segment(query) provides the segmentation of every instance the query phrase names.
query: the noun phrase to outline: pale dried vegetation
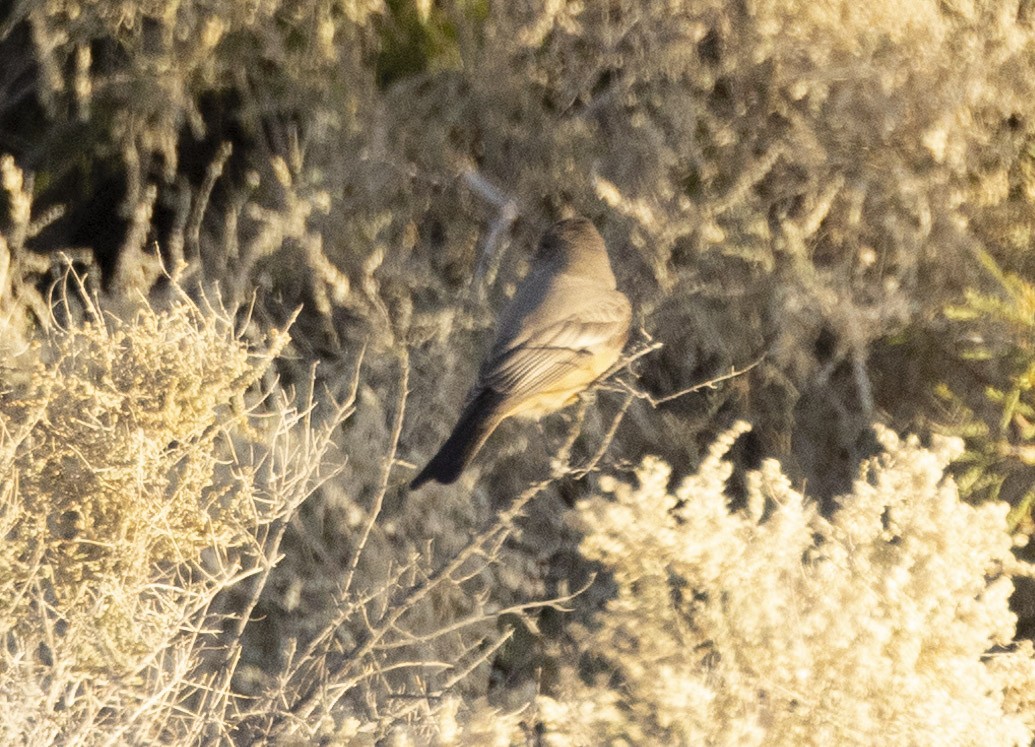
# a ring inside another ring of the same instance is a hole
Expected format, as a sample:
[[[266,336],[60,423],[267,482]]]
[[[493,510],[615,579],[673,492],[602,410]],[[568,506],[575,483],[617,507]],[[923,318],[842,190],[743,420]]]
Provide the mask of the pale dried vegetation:
[[[575,518],[585,535],[580,550],[614,571],[616,594],[592,626],[574,632],[580,651],[599,660],[590,676],[566,669],[555,695],[540,699],[549,744],[655,743],[736,745],[925,744],[1030,744],[1035,723],[1031,693],[1035,672],[1031,641],[1014,642],[1015,618],[1008,605],[1015,575],[1030,575],[1035,566],[1017,563],[1005,524],[1006,504],[989,502],[976,508],[960,501],[955,484],[943,476],[949,460],[959,454],[961,442],[940,440],[929,450],[880,428],[883,453],[864,464],[852,493],[840,497],[832,519],[825,519],[770,460],[749,477],[745,509],[730,512],[726,487],[732,468],[722,460],[743,424],[719,438],[697,472],[670,490],[671,469],[656,460],[644,460],[633,484],[608,479],[600,495],[580,504]]]
[[[0,719],[2,744],[769,744],[1031,745],[1035,736],[1035,607],[1030,589],[1035,421],[1035,7],[1027,0],[816,2],[641,1],[155,2],[40,0],[0,11]],[[636,357],[598,397],[540,425],[506,423],[460,483],[407,493],[405,485],[450,429],[501,305],[527,267],[530,243],[552,219],[577,210],[599,225],[643,328]]]

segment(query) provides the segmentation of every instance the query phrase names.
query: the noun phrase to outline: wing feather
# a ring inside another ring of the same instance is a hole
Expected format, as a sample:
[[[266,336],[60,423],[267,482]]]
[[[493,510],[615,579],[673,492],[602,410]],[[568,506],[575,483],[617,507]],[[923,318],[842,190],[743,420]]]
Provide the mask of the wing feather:
[[[519,399],[543,391],[575,370],[584,366],[599,346],[609,343],[626,330],[630,313],[627,301],[623,297],[618,301],[608,301],[579,309],[576,315],[566,317],[541,329],[535,330],[497,351],[486,363],[481,375],[481,386],[493,389],[510,399]]]

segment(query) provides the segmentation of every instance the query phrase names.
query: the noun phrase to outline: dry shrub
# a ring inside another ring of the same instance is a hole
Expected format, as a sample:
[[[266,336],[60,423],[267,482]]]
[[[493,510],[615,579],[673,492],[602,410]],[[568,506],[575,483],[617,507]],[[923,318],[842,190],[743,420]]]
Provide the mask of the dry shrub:
[[[34,93],[50,119],[73,126],[92,125],[79,130],[87,139],[78,146],[123,157],[127,166],[145,167],[129,174],[136,192],[150,173],[171,181],[179,169],[180,137],[186,133],[200,141],[208,134],[205,109],[228,90],[243,96],[241,122],[249,137],[256,136],[261,115],[287,114],[328,98],[344,63],[352,74],[363,52],[363,33],[375,4],[361,1],[334,5],[323,2],[269,2],[247,7],[235,2],[193,3],[49,0],[14,10],[7,31],[20,22],[27,25],[37,68],[32,78]]]
[[[241,299],[255,283],[308,302],[303,338],[310,350],[341,351],[341,339],[423,346],[415,383],[430,423],[444,422],[472,377],[484,333],[544,225],[567,209],[596,219],[615,252],[618,272],[651,331],[669,345],[646,376],[658,394],[770,354],[744,385],[750,397],[724,391],[705,404],[672,404],[659,420],[618,434],[633,454],[644,444],[675,465],[696,463],[700,444],[735,417],[751,418],[767,453],[778,455],[824,494],[845,486],[865,447],[859,440],[879,406],[897,417],[927,380],[905,397],[870,368],[873,345],[903,331],[942,336],[938,311],[966,285],[983,282],[975,246],[1021,263],[1031,236],[1033,34],[1029,6],[1022,2],[910,3],[782,2],[733,5],[719,0],[582,3],[261,3],[74,3],[52,0],[17,12],[38,67],[28,84],[53,125],[30,166],[54,186],[77,159],[62,156],[68,126],[86,131],[75,143],[95,171],[121,161],[122,217],[146,234],[152,210],[174,225],[164,246],[175,274],[182,259]],[[429,451],[448,426],[421,428],[417,448]],[[413,55],[389,71],[386,59]]]
[[[172,743],[321,739],[339,743],[386,736],[451,743],[510,740],[519,728],[520,712],[500,713],[476,694],[463,702],[467,679],[485,682],[493,655],[536,602],[502,609],[490,599],[491,569],[519,511],[515,508],[474,535],[436,549],[393,548],[380,509],[392,470],[407,388],[404,376],[387,454],[381,451],[381,488],[371,507],[350,502],[353,520],[342,549],[329,551],[302,580],[278,570],[290,524],[297,544],[301,503],[341,469],[326,454],[353,402],[315,407],[312,379],[296,405],[267,375],[289,338],[275,331],[256,344],[252,324],[209,304],[195,305],[174,284],[161,312],[142,302],[116,315],[78,289],[87,318],[70,327],[53,324],[6,369],[0,411],[0,525],[6,540],[0,552],[0,631],[6,643],[0,663],[0,741],[25,744]],[[308,596],[306,617],[268,642],[267,611]],[[527,492],[523,506],[542,489]]]
[[[102,737],[144,744],[222,733],[230,727],[224,721],[232,704],[228,685],[239,654],[237,638],[219,639],[220,628],[234,629],[232,614],[221,594],[251,575],[269,573],[286,518],[323,478],[329,430],[315,425],[280,393],[258,394],[255,387],[288,337],[274,332],[262,345],[249,344],[226,311],[196,306],[180,295],[162,312],[144,305],[124,320],[88,301],[89,321],[42,335],[10,368],[0,402],[0,474],[4,544],[2,558],[4,661],[0,667],[4,700],[0,729],[5,743],[89,743]]]
[[[255,355],[233,334],[232,320],[224,316],[203,320],[198,311],[185,304],[161,314],[145,308],[126,324],[99,314],[96,320],[58,332],[35,348],[27,385],[5,395],[1,410],[9,430],[22,430],[13,464],[25,513],[34,519],[15,528],[10,538],[47,567],[54,609],[96,609],[98,614],[95,643],[85,640],[75,650],[80,664],[132,671],[139,655],[151,653],[169,631],[148,629],[146,610],[156,606],[156,599],[139,593],[154,582],[153,573],[199,564],[202,549],[214,546],[230,549],[248,541],[248,525],[255,511],[251,496],[239,489],[213,489],[220,457],[215,441],[226,434],[217,426],[233,418],[228,405],[247,390],[263,372],[270,358]],[[127,594],[106,585],[119,578]],[[30,582],[31,575],[18,574],[20,584]]]
[[[334,439],[349,456],[348,471],[299,514],[285,540],[290,555],[259,588],[262,625],[245,625],[237,686],[267,706],[269,719],[298,734],[385,735],[407,720],[406,703],[430,714],[458,691],[453,682],[457,652],[479,666],[479,685],[463,692],[465,711],[489,680],[479,641],[494,641],[492,611],[549,595],[549,584],[564,576],[574,534],[558,517],[591,482],[551,486],[533,507],[519,542],[502,530],[482,547],[477,565],[446,579],[395,627],[392,608],[464,548],[497,508],[543,472],[568,426],[561,418],[504,428],[460,487],[429,486],[393,516],[379,517],[374,504],[403,504],[407,468],[391,459],[425,459],[445,435],[484,350],[493,316],[527,266],[530,247],[547,222],[572,209],[594,218],[614,251],[616,272],[663,351],[642,363],[643,385],[661,395],[768,354],[763,364],[727,388],[651,410],[636,402],[609,452],[616,461],[656,452],[680,474],[693,470],[712,435],[740,416],[753,420],[757,452],[781,457],[786,474],[805,478],[815,495],[845,494],[878,407],[897,423],[939,366],[921,354],[889,363],[872,358],[873,346],[907,333],[955,346],[960,329],[940,313],[966,286],[986,284],[974,250],[1031,275],[1034,33],[1028,2],[820,2],[730,3],[725,0],[473,3],[264,2],[150,3],[48,1],[18,5],[12,26],[25,32],[26,46],[0,49],[0,96],[0,139],[37,178],[35,187],[7,158],[1,162],[9,215],[0,249],[0,346],[19,351],[50,310],[33,286],[50,268],[25,247],[67,250],[70,240],[37,234],[47,216],[29,210],[32,195],[79,210],[96,223],[98,203],[125,224],[112,289],[148,291],[157,274],[150,239],[157,238],[172,274],[192,289],[216,282],[237,302],[261,287],[257,319],[276,328],[300,300],[307,305],[279,371],[302,382],[313,358],[342,356],[347,377],[361,342],[368,346],[355,417]],[[161,579],[214,577],[203,535],[234,548],[247,507],[229,487],[259,479],[238,463],[312,464],[315,444],[273,459],[238,417],[253,405],[231,406],[239,359],[204,385],[153,378],[140,386],[132,419],[101,375],[120,368],[96,351],[77,388],[86,416],[121,424],[115,449],[81,435],[103,466],[72,487],[99,491],[98,507],[47,521],[20,506],[3,514],[4,529],[35,526],[93,564],[62,581],[67,599],[114,597],[72,579],[152,561]],[[5,464],[25,464],[29,433],[89,430],[39,394],[11,416]],[[64,702],[67,688],[39,698],[36,654],[73,634],[42,626],[35,643],[18,644],[27,704]],[[142,651],[124,633],[74,650],[94,662],[108,649],[130,670]],[[109,510],[126,492],[185,537],[150,536],[146,521]],[[345,683],[306,720],[277,709],[324,688],[343,671]],[[410,405],[401,438],[393,430],[400,403],[397,359],[413,348]],[[575,454],[591,453],[608,423],[606,407],[589,409]],[[249,713],[225,719],[228,689],[215,688],[207,729],[222,736]],[[135,539],[131,547],[76,546],[80,524]],[[21,609],[46,609],[58,586],[9,595]],[[271,432],[308,443],[297,413]],[[167,504],[149,491],[182,489],[200,503]],[[171,647],[168,661],[192,673],[192,648]],[[72,478],[85,472],[76,454],[51,472]],[[160,594],[130,572],[133,599]],[[37,562],[13,545],[5,548],[11,567]],[[125,343],[109,319],[92,332]],[[341,662],[379,635],[368,659]],[[476,620],[462,635],[446,632],[454,619]],[[118,623],[117,604],[88,618]],[[14,372],[12,396],[36,390]],[[4,481],[2,491],[16,503],[21,482]],[[186,365],[159,344],[148,353]],[[997,657],[1022,672],[1025,659]],[[98,185],[115,180],[117,199]]]
[[[557,692],[539,701],[550,744],[641,743],[737,745],[928,744],[1029,745],[1035,725],[1031,688],[1035,685],[1035,652],[1029,642],[1013,643],[1016,619],[1009,607],[1013,576],[1035,570],[1013,560],[1013,538],[1003,529],[1007,504],[990,502],[977,507],[962,503],[945,467],[963,448],[958,440],[940,440],[930,449],[881,429],[882,454],[866,463],[851,493],[838,499],[839,508],[829,521],[791,485],[773,461],[749,478],[746,508],[733,510],[725,487],[732,468],[723,459],[743,425],[720,438],[699,470],[672,490],[668,466],[649,459],[637,471],[637,484],[609,480],[606,495],[579,504],[577,521],[586,533],[581,550],[613,573],[617,595],[577,636],[583,668],[567,667]]]

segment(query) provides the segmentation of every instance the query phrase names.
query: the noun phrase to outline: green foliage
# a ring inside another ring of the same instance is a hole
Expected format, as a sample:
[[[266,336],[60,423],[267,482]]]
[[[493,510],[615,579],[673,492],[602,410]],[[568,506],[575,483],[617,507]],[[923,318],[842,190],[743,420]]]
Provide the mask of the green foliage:
[[[936,390],[948,404],[956,420],[950,424],[952,431],[965,439],[968,448],[958,461],[962,469],[958,479],[963,495],[982,500],[1008,498],[1013,508],[1010,515],[1011,528],[1024,521],[1025,532],[1032,533],[1031,515],[1035,499],[1035,453],[1032,446],[1035,436],[1035,285],[1018,274],[1004,271],[990,255],[982,254],[983,264],[994,281],[994,290],[986,292],[968,288],[963,303],[945,308],[946,318],[952,321],[963,344],[958,348],[961,362],[978,370],[988,383],[977,392],[954,391],[944,382]],[[1010,481],[1008,496],[1003,495],[1004,484]]]
[[[440,69],[455,68],[459,63],[459,54],[455,24],[437,3],[414,0],[390,0],[386,3],[387,11],[380,22],[380,46],[375,65],[378,83],[383,89],[397,80],[428,71],[433,66]]]

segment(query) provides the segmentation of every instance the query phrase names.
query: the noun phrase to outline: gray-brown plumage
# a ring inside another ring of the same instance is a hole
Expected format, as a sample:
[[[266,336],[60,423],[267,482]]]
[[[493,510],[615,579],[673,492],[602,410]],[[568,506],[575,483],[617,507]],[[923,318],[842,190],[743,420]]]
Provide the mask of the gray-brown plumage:
[[[631,321],[631,306],[625,295],[618,291],[603,239],[590,221],[580,217],[557,222],[543,236],[529,272],[501,316],[494,345],[483,364],[454,430],[442,447],[410,484],[415,489],[430,480],[452,484],[475,456],[488,437],[503,420],[513,416],[537,418],[560,409],[575,400],[578,394],[610,369],[618,359],[627,340]]]

